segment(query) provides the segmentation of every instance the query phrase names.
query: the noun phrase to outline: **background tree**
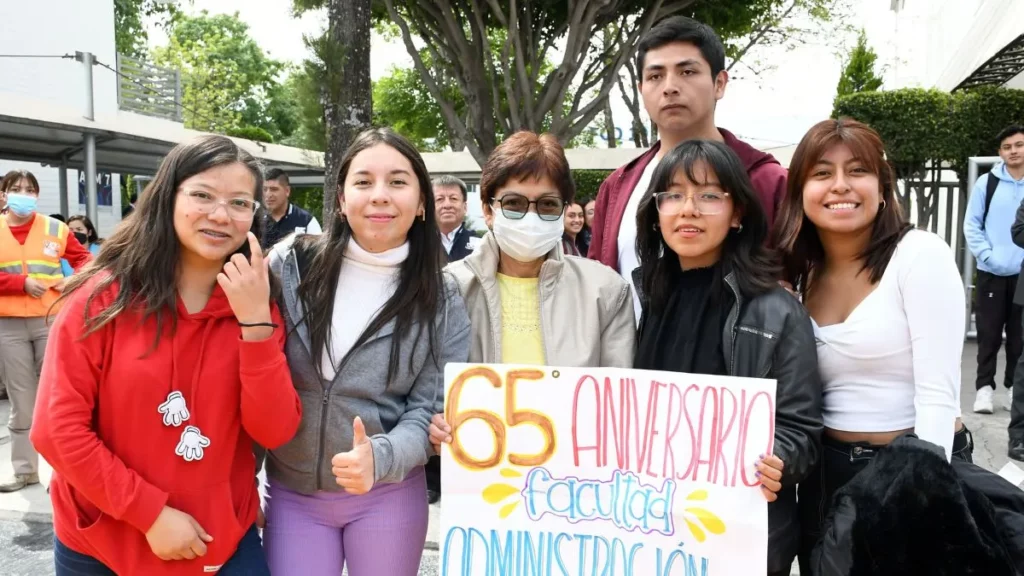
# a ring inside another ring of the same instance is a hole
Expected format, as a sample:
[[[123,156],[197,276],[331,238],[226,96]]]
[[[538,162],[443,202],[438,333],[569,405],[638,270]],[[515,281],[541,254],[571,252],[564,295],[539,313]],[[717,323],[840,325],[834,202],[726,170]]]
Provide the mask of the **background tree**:
[[[837,96],[843,96],[859,92],[867,92],[876,91],[882,87],[884,81],[874,72],[878,54],[867,44],[866,32],[861,28],[855,45],[848,55],[837,87]]]
[[[452,141],[448,128],[445,123],[439,106],[424,86],[415,70],[411,68],[393,67],[386,76],[375,82],[373,86],[373,125],[391,127],[414,143],[419,150],[425,152],[439,152],[451,145]],[[465,105],[454,86],[447,86],[446,91],[455,105],[458,114],[464,114]]]
[[[288,137],[282,140],[281,144],[322,152],[326,150],[326,134],[323,107],[318,79],[322,74],[322,64],[309,59],[307,59],[286,78],[281,89],[288,95],[296,107],[298,115],[296,130]]]
[[[305,38],[313,56],[304,63],[308,78],[319,90],[320,105],[323,111],[323,124],[325,132],[325,182],[323,194],[323,222],[334,216],[328,213],[337,188],[341,156],[359,132],[371,126],[372,116],[372,93],[370,72],[371,16],[371,0],[293,0],[293,11],[298,15],[309,10],[327,8],[328,23],[326,33],[318,38]]]
[[[522,128],[539,132],[545,123],[564,144],[583,133],[599,114],[626,61],[634,55],[637,41],[657,21],[672,14],[690,14],[715,27],[727,38],[756,36],[759,42],[786,36],[784,27],[776,25],[781,9],[793,4],[804,7],[808,15],[820,19],[837,0],[574,0],[536,0],[528,3],[511,0],[455,0],[447,3],[428,0],[377,0],[377,17],[395,23],[425,87],[439,103],[446,125],[463,140],[480,163],[504,136]],[[465,118],[460,117],[453,102],[445,97],[442,79],[454,79],[468,111]],[[495,30],[504,30],[507,38],[496,52],[490,42]],[[556,43],[562,54],[550,70],[543,69],[545,60],[554,55]],[[609,28],[615,32],[608,42],[591,42]],[[417,42],[431,55],[431,66],[424,60]]]
[[[441,151],[449,147],[457,152],[465,149],[465,145],[445,122],[440,104],[431,94],[414,68],[394,66],[387,75],[373,84],[373,117],[375,125],[392,127],[415,144],[421,151],[434,152]],[[455,82],[447,79],[442,81],[445,97],[452,103],[459,117],[466,118],[467,106]],[[598,130],[593,126],[570,141],[570,147],[593,147]],[[377,22],[374,29],[385,38],[395,38],[395,27]],[[491,40],[493,51],[496,55],[506,36],[502,30],[496,30]],[[431,56],[425,48],[420,55],[431,66]],[[547,131],[550,127],[550,117],[542,124],[541,131]],[[504,111],[510,105],[503,99],[498,107]],[[568,96],[563,106],[569,107],[572,101]],[[549,69],[554,67],[549,61],[544,64]]]
[[[153,58],[156,63],[178,69],[182,77],[182,100],[185,127],[206,131],[222,133],[251,133],[277,140],[289,137],[298,125],[298,107],[290,93],[282,88],[278,78],[286,69],[285,64],[269,57],[249,35],[248,27],[236,15],[212,15],[204,11],[196,15],[175,14],[168,27],[168,45],[153,49]]]
[[[146,27],[146,22],[154,22],[159,26],[165,26],[179,12],[179,8],[173,3],[163,0],[114,0],[115,34],[115,44],[117,53],[138,59],[144,59],[148,54],[148,33]],[[190,5],[193,0],[187,0]]]

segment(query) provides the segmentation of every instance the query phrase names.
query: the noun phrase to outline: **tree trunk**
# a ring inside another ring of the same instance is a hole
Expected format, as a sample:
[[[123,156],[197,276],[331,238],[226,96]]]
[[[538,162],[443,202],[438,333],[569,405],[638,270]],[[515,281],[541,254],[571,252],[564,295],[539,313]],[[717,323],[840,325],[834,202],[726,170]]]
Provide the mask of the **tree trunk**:
[[[324,120],[327,137],[325,157],[325,170],[323,220],[325,226],[333,220],[341,159],[345,151],[359,133],[371,125],[372,109],[372,96],[370,72],[371,14],[371,0],[328,0],[328,30],[324,58],[326,72],[321,95],[324,106]]]
[[[610,102],[610,98],[606,98],[604,109],[604,119],[606,135],[608,143],[608,148],[617,148],[617,141],[616,128],[614,123],[612,107]]]

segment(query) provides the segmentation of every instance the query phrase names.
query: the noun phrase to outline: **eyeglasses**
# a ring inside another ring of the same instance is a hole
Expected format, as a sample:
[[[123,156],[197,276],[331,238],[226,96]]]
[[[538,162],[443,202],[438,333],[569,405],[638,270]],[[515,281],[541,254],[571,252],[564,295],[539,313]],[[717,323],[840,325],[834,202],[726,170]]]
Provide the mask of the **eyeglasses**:
[[[245,221],[252,220],[260,204],[256,201],[244,198],[234,198],[226,200],[222,200],[207,192],[201,191],[186,191],[185,195],[192,206],[201,213],[211,214],[221,205],[225,206],[228,216],[232,219],[239,221]]]
[[[531,205],[536,205],[536,211],[541,220],[554,221],[560,218],[567,204],[561,198],[553,196],[546,196],[534,201],[520,194],[510,193],[505,195],[500,199],[492,199],[491,203],[498,202],[503,215],[510,220],[516,220],[524,218],[529,211]]]
[[[688,199],[693,201],[695,207],[700,214],[713,215],[721,213],[725,209],[726,198],[731,195],[727,192],[709,191],[701,191],[688,194],[677,192],[662,192],[653,194],[658,212],[665,215],[677,215],[683,211],[685,204]]]

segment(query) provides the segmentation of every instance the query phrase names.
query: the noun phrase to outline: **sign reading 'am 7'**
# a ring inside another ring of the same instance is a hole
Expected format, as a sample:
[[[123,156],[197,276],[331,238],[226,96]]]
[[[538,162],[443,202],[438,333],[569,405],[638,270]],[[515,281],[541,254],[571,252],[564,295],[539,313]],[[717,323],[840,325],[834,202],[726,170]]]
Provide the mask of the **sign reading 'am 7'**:
[[[441,576],[747,576],[767,573],[767,507],[753,468],[758,456],[771,452],[775,406],[775,381],[635,370],[449,364],[446,369],[445,415],[453,427],[453,442],[442,450],[443,494],[440,570]]]

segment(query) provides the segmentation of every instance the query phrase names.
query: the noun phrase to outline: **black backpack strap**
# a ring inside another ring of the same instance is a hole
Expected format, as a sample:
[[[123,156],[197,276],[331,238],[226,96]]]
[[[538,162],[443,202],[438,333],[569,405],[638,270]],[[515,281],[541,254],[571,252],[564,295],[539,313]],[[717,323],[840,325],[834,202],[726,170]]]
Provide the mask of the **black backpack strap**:
[[[999,179],[993,174],[991,172],[987,173],[986,192],[984,208],[981,228],[984,229],[987,218],[994,195],[999,183]]]

